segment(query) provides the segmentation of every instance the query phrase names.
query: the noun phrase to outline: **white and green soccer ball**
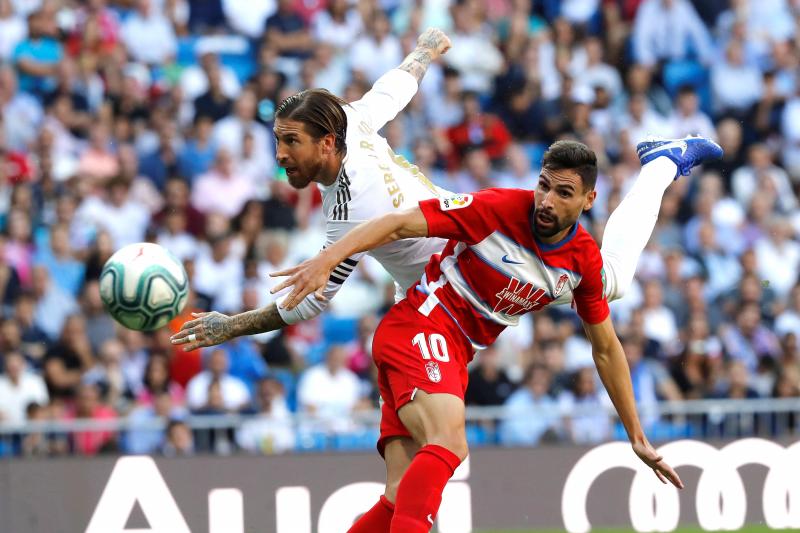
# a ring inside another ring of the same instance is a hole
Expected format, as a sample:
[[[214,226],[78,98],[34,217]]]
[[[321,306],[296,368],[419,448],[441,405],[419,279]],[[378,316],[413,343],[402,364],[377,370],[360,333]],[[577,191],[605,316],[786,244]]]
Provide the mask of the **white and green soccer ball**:
[[[114,319],[127,328],[145,331],[155,330],[165,325],[183,310],[188,296],[188,278],[182,263],[166,249],[157,244],[142,242],[125,246],[112,255],[105,264],[100,277],[100,295],[106,310]]]

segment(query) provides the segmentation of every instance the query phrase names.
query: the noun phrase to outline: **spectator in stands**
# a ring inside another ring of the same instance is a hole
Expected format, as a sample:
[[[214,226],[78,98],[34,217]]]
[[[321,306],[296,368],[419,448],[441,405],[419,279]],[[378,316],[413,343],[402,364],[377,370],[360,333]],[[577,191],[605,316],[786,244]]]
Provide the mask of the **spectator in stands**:
[[[226,92],[223,82],[223,72],[219,64],[215,61],[206,60],[204,64],[204,73],[206,77],[206,89],[193,98],[194,115],[196,123],[198,119],[207,117],[216,122],[230,114],[233,107],[233,102],[232,97],[239,92],[238,90],[234,92],[230,90]],[[190,93],[186,98],[192,98]],[[207,57],[216,57],[210,55]]]
[[[491,347],[481,352],[477,362],[469,372],[469,383],[465,397],[466,405],[489,406],[502,406],[514,391],[515,386],[508,376],[504,368],[500,367],[499,355],[495,347]]]
[[[500,430],[500,442],[507,446],[533,446],[545,439],[552,439],[559,419],[557,405],[549,393],[552,378],[549,370],[545,365],[533,364],[526,369],[520,388],[507,399],[504,405],[505,411]],[[535,410],[538,416],[529,416]]]
[[[43,8],[28,15],[28,34],[26,38],[18,43],[12,55],[12,59],[19,73],[19,85],[22,90],[41,96],[47,91],[53,88],[55,81],[55,76],[59,62],[64,58],[64,52],[61,43],[56,39],[57,31],[56,22],[51,13]]]
[[[363,76],[366,81],[372,85],[379,77],[399,64],[404,57],[400,40],[391,33],[390,22],[387,15],[380,9],[375,9],[368,24],[368,32],[357,39],[349,50],[349,59],[351,67],[357,76]],[[337,0],[343,4],[346,0]]]
[[[245,407],[250,400],[250,394],[245,384],[238,378],[231,376],[228,372],[229,364],[227,352],[221,348],[213,348],[207,352],[207,369],[198,374],[189,381],[186,392],[187,406],[193,410],[199,410],[208,405],[209,401],[209,388],[213,382],[217,382],[219,386],[219,392],[223,408],[227,411],[238,411]]]
[[[329,0],[325,9],[320,10],[315,13],[311,22],[311,33],[316,42],[332,45],[339,52],[346,52],[353,49],[353,44],[362,32],[364,26],[358,8],[347,0]],[[391,64],[391,68],[398,64],[401,59]],[[377,8],[375,12],[381,12]]]
[[[48,386],[48,390],[51,397],[64,398],[71,398],[80,382],[83,373],[94,365],[94,355],[91,350],[91,346],[86,335],[84,318],[80,315],[74,314],[66,319],[59,341],[45,354],[43,364],[43,373]]]
[[[128,414],[128,420],[134,429],[128,432],[125,441],[125,452],[131,454],[147,454],[154,453],[164,441],[166,437],[166,429],[137,429],[144,425],[153,424],[160,420],[165,421],[182,418],[186,415],[185,410],[175,405],[169,393],[164,391],[155,392],[151,402],[140,404]]]
[[[67,317],[79,310],[74,298],[51,280],[46,267],[42,265],[34,265],[32,272],[32,293],[36,301],[35,306],[34,323],[52,340],[58,339]]]
[[[255,196],[256,190],[252,180],[239,172],[235,165],[233,156],[229,148],[221,147],[217,150],[215,163],[209,172],[203,174],[198,177],[193,187],[192,204],[197,210],[205,214],[218,213],[231,217],[239,213],[245,202]]]
[[[759,366],[763,358],[776,359],[780,354],[780,344],[774,333],[762,323],[761,313],[758,304],[745,304],[737,310],[734,323],[725,325],[721,329],[721,338],[726,352],[732,359],[743,363],[748,370],[753,371]]]
[[[473,3],[457,3],[451,6],[451,12],[453,24],[453,31],[450,35],[453,47],[444,57],[446,64],[458,70],[461,75],[463,86],[465,90],[481,93],[487,92],[490,88],[493,77],[499,73],[503,65],[503,59],[500,52],[486,33],[481,14],[477,12],[478,5]]]
[[[191,204],[190,199],[190,185],[183,179],[175,177],[168,180],[164,189],[165,206],[154,218],[156,224],[163,225],[166,214],[175,211],[185,213],[187,224],[187,231],[195,237],[199,237],[204,233],[205,223],[205,215]]]
[[[208,240],[210,245],[199,250],[195,259],[193,282],[193,286],[198,298],[208,303],[208,307],[230,312],[238,312],[242,300],[241,295],[244,274],[241,259],[231,249],[231,234],[225,230],[223,233],[210,235]]]
[[[741,42],[731,41],[727,46],[724,61],[715,63],[711,70],[711,87],[714,97],[715,108],[718,114],[732,114],[743,119],[747,112],[754,103],[760,99],[763,90],[762,75],[756,66],[746,62]]]
[[[78,296],[84,282],[85,274],[85,265],[76,259],[70,243],[68,226],[61,224],[55,224],[50,227],[49,249],[39,248],[34,258],[34,262],[46,268],[52,281],[62,290],[74,297]]]
[[[74,408],[69,409],[66,415],[67,420],[81,419],[95,421],[115,420],[117,416],[114,410],[101,402],[99,388],[93,384],[81,384],[77,390]],[[72,447],[77,454],[90,456],[116,450],[117,436],[113,431],[105,430],[85,430],[73,432],[71,436]]]
[[[274,379],[265,378],[258,381],[254,413],[255,417],[243,423],[237,433],[236,441],[241,448],[251,452],[265,454],[282,453],[294,449],[296,439],[290,413],[286,406],[283,387],[280,382]]]
[[[797,199],[792,190],[792,184],[786,171],[773,163],[771,151],[767,145],[760,143],[749,146],[747,164],[738,166],[731,176],[731,188],[733,195],[740,204],[748,206],[757,192],[764,195],[763,189],[765,185],[776,193],[777,206],[783,213],[788,214],[795,211],[797,204]]]
[[[89,134],[90,142],[88,148],[84,150],[79,160],[77,171],[84,177],[91,180],[98,185],[102,185],[109,179],[119,174],[119,163],[115,154],[111,151],[110,146],[109,132],[105,126],[101,124],[93,126]]]
[[[4,63],[9,61],[18,43],[25,39],[28,31],[26,21],[19,13],[15,13],[15,8],[12,4],[11,0],[0,0],[0,58]]]
[[[37,324],[35,318],[35,299],[31,292],[22,292],[17,299],[13,311],[13,322],[15,327],[18,331],[18,335],[21,342],[19,349],[29,359],[36,362],[36,366],[40,367],[40,362],[50,343],[51,342],[47,335]],[[9,349],[16,349],[13,345]]]
[[[140,384],[129,382],[122,365],[125,355],[125,348],[118,339],[110,339],[101,344],[98,353],[97,362],[90,368],[84,371],[81,382],[97,385],[100,397],[105,404],[120,412],[125,412],[127,405],[134,399],[135,389]]]
[[[333,345],[326,351],[325,362],[308,368],[300,377],[297,391],[299,408],[302,412],[315,416],[320,424],[333,431],[344,431],[353,426],[349,416],[358,408],[364,396],[363,388],[357,376],[346,367],[347,359],[347,348],[342,345]]]
[[[190,456],[195,454],[194,441],[191,430],[187,424],[180,420],[171,420],[168,425],[166,431],[166,437],[165,441],[161,447],[161,453],[165,456],[169,457]]]
[[[780,299],[785,299],[798,279],[798,271],[800,267],[800,244],[792,239],[793,230],[787,219],[780,217],[775,217],[770,221],[766,238],[760,239],[755,246],[755,253],[758,266],[758,273],[763,280],[767,280],[770,288],[774,290]]]
[[[25,421],[27,406],[32,403],[46,405],[49,399],[45,383],[41,376],[36,373],[28,371],[25,359],[20,352],[6,351],[3,360],[4,374],[0,374],[0,422],[18,424]]]
[[[654,68],[659,62],[677,60],[696,59],[707,66],[713,60],[713,52],[711,36],[689,0],[644,0],[638,9],[633,27],[632,42],[635,61]]]
[[[135,61],[155,66],[169,64],[177,52],[177,42],[173,27],[161,11],[153,7],[152,0],[137,0],[135,4],[136,10],[127,17],[122,27],[122,39],[126,46],[128,52]],[[147,47],[141,44],[147,42]]]
[[[250,89],[244,89],[239,95],[234,105],[233,113],[217,122],[214,127],[212,138],[215,145],[220,148],[227,148],[232,156],[237,159],[241,158],[246,134],[250,133],[253,137],[254,147],[258,157],[263,160],[269,160],[274,161],[274,154],[273,137],[264,125],[257,121],[257,102],[255,93]]]
[[[3,260],[15,270],[23,287],[31,287],[32,281],[32,269],[34,248],[32,242],[32,232],[30,215],[19,208],[12,208],[7,213],[7,234],[3,249]]]
[[[678,329],[676,319],[672,311],[664,304],[663,297],[662,282],[658,280],[651,280],[644,284],[644,299],[642,305],[642,310],[644,322],[644,332],[647,338],[657,341],[664,349],[670,350],[678,339]]]
[[[493,162],[498,162],[503,158],[511,140],[510,134],[505,126],[497,116],[482,111],[479,97],[477,93],[469,92],[463,95],[464,118],[462,122],[446,130],[446,139],[449,144],[448,165],[451,169],[459,168],[467,152],[471,149],[477,147],[483,148]]]
[[[695,88],[690,85],[685,85],[679,88],[676,98],[675,108],[669,120],[670,124],[670,135],[677,137],[681,137],[692,134],[699,135],[716,140],[716,131],[710,118],[700,108],[700,102]]]
[[[585,367],[574,373],[572,387],[568,390],[563,391],[558,398],[558,407],[564,417],[567,438],[572,442],[578,444],[595,444],[608,439],[611,435],[611,417],[609,413],[610,401],[605,393],[598,393],[596,371],[591,367]]]
[[[185,400],[185,394],[183,388],[177,383],[171,379],[168,361],[167,357],[158,353],[154,353],[149,358],[144,372],[143,385],[136,396],[136,403],[141,406],[153,406],[160,395],[166,394],[170,400],[170,405],[176,407],[184,406]]]
[[[238,337],[226,343],[222,346],[227,353],[227,358],[229,362],[229,374],[239,379],[248,386],[250,396],[256,393],[256,384],[268,375],[268,368],[254,340],[248,337]]]
[[[181,72],[179,83],[185,98],[190,101],[194,101],[211,90],[213,76],[216,86],[213,92],[216,98],[224,97],[228,103],[229,112],[231,100],[237,97],[241,89],[241,85],[237,76],[233,69],[221,63],[219,56],[212,44],[205,44],[202,40],[195,43],[195,52],[199,63],[190,65]],[[195,102],[195,117],[197,105]]]
[[[300,70],[298,61],[309,57],[315,45],[307,24],[294,9],[293,0],[278,0],[277,11],[266,19],[264,30],[264,42],[265,46],[275,51],[281,60],[276,67],[291,77]]]

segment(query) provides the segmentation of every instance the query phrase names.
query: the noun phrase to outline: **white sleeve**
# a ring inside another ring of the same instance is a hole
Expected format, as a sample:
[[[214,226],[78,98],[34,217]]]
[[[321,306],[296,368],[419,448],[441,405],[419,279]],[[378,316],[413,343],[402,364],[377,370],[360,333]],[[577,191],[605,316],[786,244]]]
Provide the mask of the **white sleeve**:
[[[321,302],[311,293],[292,310],[282,309],[280,305],[286,297],[290,291],[286,290],[277,300],[279,313],[284,322],[289,325],[314,318],[327,308],[328,303],[337,293],[345,281],[355,269],[360,259],[364,256],[364,252],[360,252],[346,259],[333,270],[328,281],[323,293],[327,300]],[[325,247],[329,246],[340,239],[362,221],[328,221],[327,228],[327,239]]]
[[[359,112],[364,120],[376,131],[380,130],[384,125],[395,117],[410,101],[419,89],[416,79],[408,72],[398,69],[392,69],[378,79],[370,90],[361,99],[350,104],[355,109]]]

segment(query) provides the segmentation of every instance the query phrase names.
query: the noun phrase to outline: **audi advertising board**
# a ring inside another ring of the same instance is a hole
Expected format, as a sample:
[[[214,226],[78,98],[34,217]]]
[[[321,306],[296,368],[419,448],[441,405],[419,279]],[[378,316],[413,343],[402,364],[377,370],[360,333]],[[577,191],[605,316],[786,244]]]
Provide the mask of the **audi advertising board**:
[[[268,533],[342,533],[382,492],[383,465],[375,453],[351,454],[166,458],[136,456],[109,458],[0,461],[0,533]],[[613,442],[593,448],[547,447],[532,449],[477,449],[446,487],[438,521],[439,533],[459,533],[492,528],[555,528],[577,533],[595,527],[631,527],[639,531],[670,531],[679,525],[696,524],[707,530],[734,530],[747,523],[766,523],[769,527],[800,529],[800,443],[778,443],[761,439],[746,439],[715,445],[693,440],[674,441],[658,448],[683,477],[687,487],[683,492],[662,484],[634,456],[626,442]]]

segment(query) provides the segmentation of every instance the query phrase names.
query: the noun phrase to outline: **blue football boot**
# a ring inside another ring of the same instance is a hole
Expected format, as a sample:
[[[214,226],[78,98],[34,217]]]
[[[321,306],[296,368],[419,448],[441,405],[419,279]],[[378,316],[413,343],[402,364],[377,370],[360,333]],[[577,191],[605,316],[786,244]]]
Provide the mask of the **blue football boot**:
[[[681,139],[649,138],[637,145],[637,154],[642,165],[647,163],[661,156],[667,157],[677,165],[678,173],[675,179],[681,175],[688,176],[692,168],[710,160],[720,159],[723,154],[722,148],[712,140],[697,136],[688,136]]]

